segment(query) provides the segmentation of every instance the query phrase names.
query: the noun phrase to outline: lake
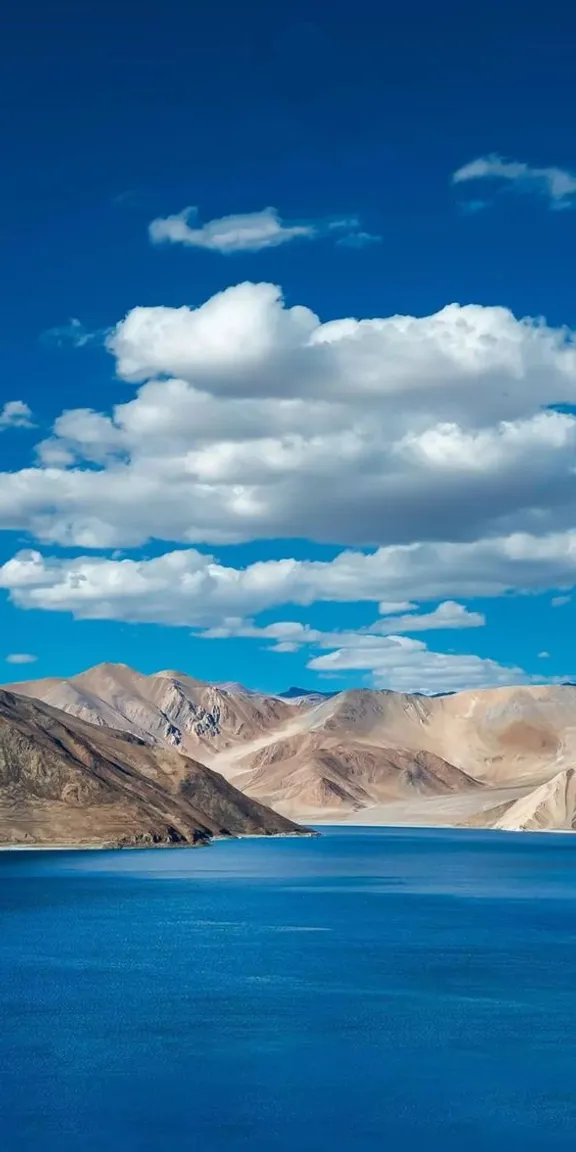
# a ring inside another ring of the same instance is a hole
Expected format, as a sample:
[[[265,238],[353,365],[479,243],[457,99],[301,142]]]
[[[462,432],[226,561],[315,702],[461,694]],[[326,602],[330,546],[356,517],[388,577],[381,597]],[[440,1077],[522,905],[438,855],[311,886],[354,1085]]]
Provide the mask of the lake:
[[[3,1152],[134,1152],[160,1146],[214,1152],[316,1152],[320,1149],[398,1152],[573,1149],[576,1121],[576,837],[465,831],[327,829],[321,838],[219,842],[208,849],[119,852],[0,852],[0,1144]]]

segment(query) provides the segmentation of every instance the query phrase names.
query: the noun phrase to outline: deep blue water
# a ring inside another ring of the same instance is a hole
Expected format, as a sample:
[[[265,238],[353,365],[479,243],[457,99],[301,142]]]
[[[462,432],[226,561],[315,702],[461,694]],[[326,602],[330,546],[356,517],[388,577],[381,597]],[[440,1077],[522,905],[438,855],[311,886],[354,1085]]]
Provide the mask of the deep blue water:
[[[318,1152],[322,1149],[397,1152],[574,1149],[576,1126],[576,840],[570,837],[434,831],[332,831],[320,839],[224,842],[202,851],[0,853],[0,1146],[3,1152],[134,1152],[160,1146],[221,1152]]]

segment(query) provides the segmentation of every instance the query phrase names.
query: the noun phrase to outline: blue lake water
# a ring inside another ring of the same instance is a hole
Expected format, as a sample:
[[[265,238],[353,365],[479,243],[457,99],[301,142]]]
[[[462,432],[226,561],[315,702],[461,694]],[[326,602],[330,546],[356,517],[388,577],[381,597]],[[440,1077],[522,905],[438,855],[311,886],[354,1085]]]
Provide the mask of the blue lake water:
[[[395,1152],[574,1149],[576,1125],[576,838],[461,831],[329,830],[321,839],[223,842],[208,849],[128,852],[0,853],[0,1146],[3,1152],[133,1152],[163,1146],[217,1152],[316,1152],[320,1149]]]

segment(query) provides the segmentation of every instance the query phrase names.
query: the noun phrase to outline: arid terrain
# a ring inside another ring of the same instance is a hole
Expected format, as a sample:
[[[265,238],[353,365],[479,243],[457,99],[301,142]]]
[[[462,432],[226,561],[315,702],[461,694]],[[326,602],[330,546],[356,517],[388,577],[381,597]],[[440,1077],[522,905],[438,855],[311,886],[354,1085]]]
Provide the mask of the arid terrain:
[[[12,685],[11,692],[37,699],[89,724],[125,732],[148,746],[150,758],[163,750],[200,760],[247,796],[293,820],[318,823],[341,822],[382,824],[467,825],[516,830],[572,830],[576,825],[576,688],[569,686],[527,686],[481,690],[436,697],[360,689],[329,696],[292,690],[283,696],[262,695],[235,685],[211,685],[171,670],[145,676],[124,665],[100,665],[68,680],[42,680]]]
[[[0,845],[58,845],[129,846],[159,844],[207,844],[213,836],[289,834],[299,831],[292,823],[243,794],[212,770],[175,750],[148,743],[131,734],[93,725],[37,701],[0,690]]]

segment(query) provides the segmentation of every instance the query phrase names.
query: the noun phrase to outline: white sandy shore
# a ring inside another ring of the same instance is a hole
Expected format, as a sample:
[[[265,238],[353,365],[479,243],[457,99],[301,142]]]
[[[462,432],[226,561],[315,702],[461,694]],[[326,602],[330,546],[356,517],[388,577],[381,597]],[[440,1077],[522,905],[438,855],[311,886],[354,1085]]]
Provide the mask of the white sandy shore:
[[[6,844],[4,845],[0,844],[0,852],[16,852],[57,851],[86,850],[98,850],[101,846],[93,845],[80,846],[66,845],[42,845],[36,844],[32,845],[24,844]]]
[[[427,797],[416,799],[393,801],[349,813],[343,816],[341,812],[323,812],[309,813],[301,819],[305,822],[312,822],[316,825],[398,826],[429,827],[448,827],[459,825],[503,804],[516,800],[530,791],[528,787],[522,787],[489,789],[462,794]]]

